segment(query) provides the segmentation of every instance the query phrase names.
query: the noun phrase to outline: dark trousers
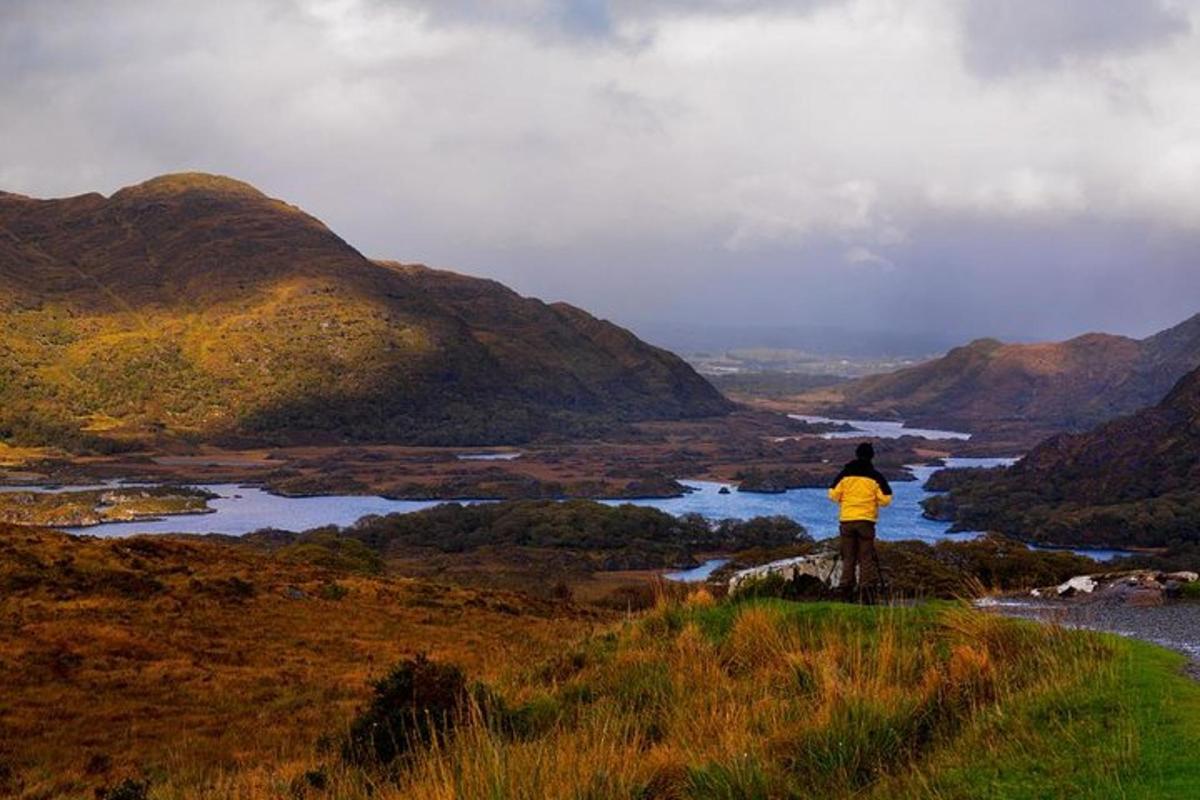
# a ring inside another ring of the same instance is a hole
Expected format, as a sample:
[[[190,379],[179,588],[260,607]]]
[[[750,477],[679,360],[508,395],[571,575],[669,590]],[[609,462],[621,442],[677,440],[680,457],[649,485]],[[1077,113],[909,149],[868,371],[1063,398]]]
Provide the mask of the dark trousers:
[[[839,588],[848,590],[854,586],[857,571],[860,587],[874,587],[878,580],[877,559],[875,548],[875,523],[870,521],[847,521],[840,523],[840,552],[842,563],[842,570]]]

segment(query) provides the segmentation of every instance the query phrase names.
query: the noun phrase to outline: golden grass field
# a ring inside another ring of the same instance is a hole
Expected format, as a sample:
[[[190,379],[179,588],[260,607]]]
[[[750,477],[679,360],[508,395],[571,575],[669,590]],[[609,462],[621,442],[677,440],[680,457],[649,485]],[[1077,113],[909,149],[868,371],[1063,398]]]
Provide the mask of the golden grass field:
[[[480,798],[528,800],[547,798],[763,798],[1191,797],[1200,782],[1200,687],[1180,673],[1181,658],[1147,645],[993,616],[950,602],[874,607],[775,600],[717,600],[705,590],[660,599],[648,612],[616,614],[510,592],[473,590],[402,578],[364,577],[292,562],[239,545],[147,537],[101,541],[12,527],[0,529],[0,793],[23,798]],[[465,703],[442,733],[388,764],[347,760],[343,746],[354,719],[372,700],[372,684],[419,651],[440,664],[455,664],[494,701]]]
[[[0,525],[0,794],[33,797],[84,796],[122,776],[145,773],[203,785],[207,775],[262,765],[305,764],[319,736],[340,729],[368,692],[368,683],[401,657],[420,651],[464,665],[472,674],[492,678],[601,624],[600,614],[504,592],[483,592],[411,580],[356,576],[275,560],[247,548],[149,538],[122,540],[73,539],[56,533]]]

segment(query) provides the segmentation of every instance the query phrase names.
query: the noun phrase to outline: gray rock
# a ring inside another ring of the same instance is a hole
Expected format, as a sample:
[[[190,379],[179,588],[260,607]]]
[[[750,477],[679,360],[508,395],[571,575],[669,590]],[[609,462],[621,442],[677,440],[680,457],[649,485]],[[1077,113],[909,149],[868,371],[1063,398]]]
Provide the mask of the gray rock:
[[[840,559],[832,553],[823,553],[796,557],[768,563],[737,572],[729,579],[729,592],[734,592],[744,581],[762,578],[772,575],[778,575],[789,581],[799,576],[809,576],[814,577],[831,587],[836,586],[841,577],[842,567]]]

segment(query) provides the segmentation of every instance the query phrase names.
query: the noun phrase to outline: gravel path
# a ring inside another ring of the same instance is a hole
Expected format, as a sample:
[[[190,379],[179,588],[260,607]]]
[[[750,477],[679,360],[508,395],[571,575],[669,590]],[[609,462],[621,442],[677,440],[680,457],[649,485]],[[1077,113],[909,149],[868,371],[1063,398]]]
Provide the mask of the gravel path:
[[[1188,673],[1200,681],[1200,603],[1188,602],[1173,602],[1160,606],[1140,607],[1104,602],[1087,602],[1041,601],[1033,599],[1010,599],[995,600],[979,604],[982,608],[1010,616],[1054,622],[1066,626],[1113,633],[1140,639],[1179,651],[1191,657]]]

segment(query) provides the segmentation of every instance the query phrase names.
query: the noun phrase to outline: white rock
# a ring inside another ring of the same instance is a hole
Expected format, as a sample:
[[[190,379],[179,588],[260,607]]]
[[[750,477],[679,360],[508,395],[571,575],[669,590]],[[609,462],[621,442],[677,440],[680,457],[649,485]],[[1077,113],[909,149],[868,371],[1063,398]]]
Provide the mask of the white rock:
[[[1165,576],[1167,580],[1174,580],[1183,583],[1191,583],[1200,580],[1200,574],[1192,571],[1182,571],[1178,572],[1170,573]]]
[[[1078,593],[1090,594],[1094,591],[1098,584],[1091,576],[1076,576],[1059,585],[1056,590],[1057,594],[1061,596],[1069,593],[1073,594]]]
[[[793,580],[796,576],[807,575],[812,576],[831,586],[836,586],[841,576],[842,566],[839,559],[834,555],[816,554],[785,559],[761,565],[737,572],[729,579],[729,591],[734,592],[743,581],[760,578],[777,573],[785,580]]]

